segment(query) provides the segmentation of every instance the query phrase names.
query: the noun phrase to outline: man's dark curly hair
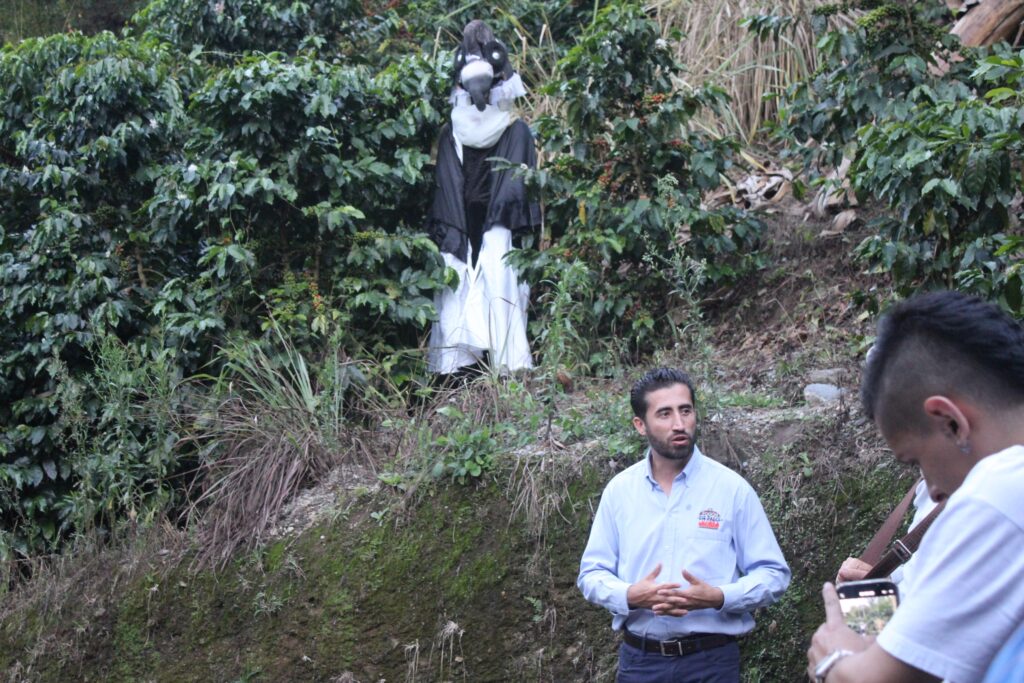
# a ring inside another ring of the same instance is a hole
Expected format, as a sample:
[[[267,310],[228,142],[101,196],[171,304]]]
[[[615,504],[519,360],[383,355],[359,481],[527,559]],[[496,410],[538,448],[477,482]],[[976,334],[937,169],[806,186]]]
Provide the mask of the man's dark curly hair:
[[[923,401],[931,395],[960,396],[997,411],[1024,404],[1024,327],[995,305],[955,291],[941,291],[915,296],[896,305],[880,320],[875,345],[869,353],[860,393],[864,411],[870,419],[921,430],[925,424]]]
[[[681,383],[689,388],[694,408],[696,408],[696,396],[693,382],[689,375],[680,369],[662,367],[652,369],[645,373],[633,386],[630,393],[630,401],[634,416],[644,419],[647,411],[647,402],[646,398],[649,393]]]

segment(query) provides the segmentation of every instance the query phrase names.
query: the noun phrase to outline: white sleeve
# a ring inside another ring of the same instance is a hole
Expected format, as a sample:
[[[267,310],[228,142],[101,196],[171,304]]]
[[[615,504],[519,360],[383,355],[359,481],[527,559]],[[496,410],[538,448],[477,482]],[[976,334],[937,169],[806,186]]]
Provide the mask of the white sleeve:
[[[918,554],[906,599],[876,641],[887,652],[905,663],[952,683],[967,683],[981,680],[990,661],[1024,616],[1024,531],[996,509],[982,501],[970,500],[943,512],[929,531]]]

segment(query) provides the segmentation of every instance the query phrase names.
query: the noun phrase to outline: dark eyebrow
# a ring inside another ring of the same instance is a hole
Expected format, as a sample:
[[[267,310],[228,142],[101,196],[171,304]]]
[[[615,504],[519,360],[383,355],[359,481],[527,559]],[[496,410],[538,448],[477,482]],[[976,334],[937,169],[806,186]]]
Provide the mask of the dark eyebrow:
[[[694,406],[690,403],[684,403],[673,406],[665,406],[655,409],[655,413],[661,413],[667,411],[674,409],[673,408],[681,410],[688,409],[692,410]]]

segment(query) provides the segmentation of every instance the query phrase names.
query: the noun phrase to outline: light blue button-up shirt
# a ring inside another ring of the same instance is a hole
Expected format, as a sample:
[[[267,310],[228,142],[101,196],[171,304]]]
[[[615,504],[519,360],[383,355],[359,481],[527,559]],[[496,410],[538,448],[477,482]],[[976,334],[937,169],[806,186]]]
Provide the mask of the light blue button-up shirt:
[[[603,493],[582,559],[577,584],[586,599],[613,612],[613,629],[627,628],[636,635],[665,640],[693,633],[744,634],[753,628],[752,610],[773,603],[788,586],[791,574],[760,502],[750,485],[738,473],[706,457],[696,447],[690,461],[674,481],[667,497],[652,475],[649,455],[613,478]],[[659,562],[663,568],[655,581],[688,584],[681,574],[683,569],[723,591],[723,608],[696,610],[682,617],[658,616],[648,609],[629,609],[626,596],[628,587],[650,573]]]

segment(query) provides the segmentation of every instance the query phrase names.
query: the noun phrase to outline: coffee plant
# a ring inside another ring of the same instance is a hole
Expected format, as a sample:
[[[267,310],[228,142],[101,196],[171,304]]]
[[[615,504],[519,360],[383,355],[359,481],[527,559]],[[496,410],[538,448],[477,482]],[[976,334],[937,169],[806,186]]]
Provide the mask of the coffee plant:
[[[155,168],[182,143],[178,136],[185,114],[182,87],[192,75],[187,66],[178,74],[173,53],[162,46],[119,40],[106,33],[92,39],[71,35],[29,41],[0,51],[0,96],[4,113],[0,131],[0,425],[0,519],[6,529],[18,529],[13,545],[22,552],[54,542],[62,522],[59,501],[75,483],[75,474],[59,443],[56,359],[73,375],[91,368],[90,345],[96,334],[107,333],[132,337],[143,334],[150,324],[145,309],[154,289],[156,269],[166,272],[179,266],[171,244],[156,244],[138,209],[155,188]],[[102,407],[85,398],[87,407],[96,414]]]
[[[791,87],[777,132],[810,171],[819,163],[835,166],[843,155],[853,160],[849,178],[860,199],[878,199],[891,211],[873,222],[874,232],[857,247],[856,253],[873,271],[890,275],[898,293],[905,295],[921,287],[958,288],[992,298],[1019,316],[1024,313],[1019,264],[1021,241],[1013,232],[1019,221],[1018,190],[1020,186],[1021,116],[1019,107],[1020,57],[1004,46],[972,50],[960,47],[956,38],[935,21],[936,3],[880,3],[871,1],[829,5],[815,11],[819,24],[835,12],[864,9],[852,28],[828,30],[819,41],[823,65],[811,80]]]
[[[546,85],[542,92],[563,102],[563,110],[536,122],[540,138],[551,159],[546,167],[528,175],[528,183],[546,199],[546,221],[552,227],[553,247],[543,251],[525,250],[517,260],[535,282],[556,281],[564,269],[586,267],[585,279],[603,286],[575,292],[575,304],[584,308],[583,316],[569,316],[582,326],[575,334],[584,338],[625,338],[632,353],[671,338],[674,322],[668,311],[682,303],[674,295],[689,268],[687,260],[707,260],[707,281],[721,286],[758,264],[756,252],[760,228],[756,220],[730,208],[710,210],[701,207],[702,195],[717,186],[738,144],[732,139],[707,136],[687,125],[699,108],[720,105],[725,97],[715,88],[690,89],[679,84],[684,68],[676,62],[655,21],[632,3],[613,3],[603,8],[557,65],[562,77]]]
[[[935,24],[936,3],[918,1],[906,3],[855,0],[851,2],[823,5],[811,10],[811,24],[822,34],[817,44],[820,67],[810,79],[793,84],[785,94],[775,132],[786,144],[786,152],[809,164],[837,165],[848,145],[856,141],[858,128],[882,117],[898,115],[912,105],[921,86],[967,91],[961,81],[971,70],[952,57],[960,46],[945,28]],[[843,25],[828,31],[830,17],[861,9],[852,26]],[[940,76],[939,63],[950,69]],[[753,24],[750,30],[761,30]]]
[[[154,0],[133,19],[135,30],[176,46],[184,52],[200,49],[210,60],[230,63],[247,52],[280,52],[293,55],[305,51],[344,55],[349,62],[370,58],[379,53],[374,49],[394,31],[395,15],[391,11],[373,12],[362,2],[354,0],[318,0],[314,2],[295,2],[287,0]]]
[[[164,388],[218,362],[218,345],[238,334],[270,339],[270,328],[283,324],[299,346],[345,354],[385,356],[416,346],[433,313],[433,291],[450,283],[436,249],[420,229],[430,179],[426,170],[447,83],[444,61],[403,54],[374,70],[359,61],[323,61],[294,35],[313,35],[312,26],[352,28],[339,18],[351,9],[354,22],[368,19],[360,6],[290,3],[291,11],[312,13],[292,23],[267,19],[250,38],[298,52],[225,56],[193,51],[190,40],[147,24],[186,26],[196,8],[214,3],[154,4],[135,21],[139,38],[72,34],[29,40],[0,51],[0,471],[0,556],[25,555],[55,545],[69,531],[127,516],[139,518],[150,503],[171,501],[166,483],[181,472],[183,454],[167,447],[170,428],[146,416],[144,394],[107,389],[130,376]],[[214,49],[246,50],[247,44],[211,45]],[[279,43],[260,33],[276,28]]]
[[[897,284],[906,292],[916,283],[933,284],[970,291],[999,301],[1018,316],[1024,314],[1024,288],[1020,274],[1021,238],[1012,232],[1019,219],[1019,209],[1014,208],[1022,179],[1019,159],[1024,147],[1024,116],[1021,112],[1019,91],[1024,53],[1012,57],[992,56],[978,61],[974,83],[978,93],[960,99],[922,95],[922,100],[901,120],[891,119],[862,129],[861,150],[853,170],[854,186],[860,194],[870,194],[883,200],[898,214],[876,222],[880,231],[859,246],[858,254],[883,270],[892,272]]]

